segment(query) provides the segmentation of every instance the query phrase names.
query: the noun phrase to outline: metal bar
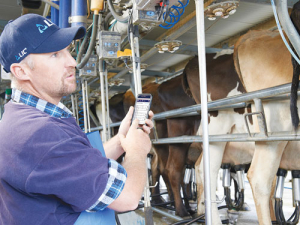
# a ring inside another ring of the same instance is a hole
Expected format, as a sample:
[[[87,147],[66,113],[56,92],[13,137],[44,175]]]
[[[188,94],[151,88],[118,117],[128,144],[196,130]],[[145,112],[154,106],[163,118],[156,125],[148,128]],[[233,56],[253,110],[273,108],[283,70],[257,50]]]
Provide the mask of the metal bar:
[[[153,211],[158,213],[164,216],[168,217],[177,221],[180,221],[184,219],[175,215],[173,215],[170,213],[168,213],[157,208],[153,207],[152,208]]]
[[[87,123],[86,118],[87,120],[86,111],[86,107],[85,94],[86,96],[85,88],[84,79],[82,82],[82,97],[83,105],[84,121],[84,132],[87,133],[87,125],[86,121]]]
[[[211,192],[210,185],[211,187],[210,176],[210,159],[208,131],[208,118],[207,95],[207,90],[206,67],[205,38],[204,12],[203,14],[204,8],[204,1],[195,0],[196,10],[196,14],[197,34],[198,54],[200,78],[200,89],[201,105],[201,118],[203,137],[203,146],[204,184],[205,208],[205,221],[208,225],[212,224],[212,209]]]
[[[78,125],[79,125],[79,121],[78,108],[78,97],[76,93],[75,95],[75,102],[76,108],[75,106],[76,112],[76,120]]]
[[[259,98],[263,100],[263,98],[272,97],[278,95],[284,94],[290,92],[291,86],[290,82],[289,84],[286,84],[266,89],[252,92],[245,93],[237,96],[234,96],[223,99],[215,100],[217,101],[208,102],[207,106],[209,110],[218,107],[223,107],[221,106],[227,107],[233,104],[244,102],[254,101],[252,100],[255,98]],[[155,120],[161,119],[165,119],[170,117],[197,111],[201,111],[201,104],[191,106],[173,110],[171,110],[167,112],[160,113],[155,115]]]
[[[110,139],[111,138],[110,125],[109,107],[108,89],[108,85],[107,72],[107,68],[105,71],[105,82],[106,98],[106,112],[107,124],[108,130],[107,128],[108,134],[108,139]]]
[[[71,96],[72,110],[73,115],[74,117],[76,112],[75,111],[75,105],[74,96],[72,93]]]
[[[253,133],[251,137],[247,134],[249,133],[228,134],[220,135],[210,135],[209,137],[209,141],[212,142],[244,142],[265,141],[299,141],[300,139],[300,135],[295,134],[291,132],[270,132],[269,131],[268,136],[262,136],[258,133]],[[152,140],[153,145],[154,144],[169,144],[186,143],[199,142],[199,143],[203,142],[203,138],[200,136],[178,136],[180,137],[167,138],[163,138],[156,140]]]
[[[90,122],[89,107],[88,93],[88,89],[87,80],[85,80],[85,89],[86,93],[85,91],[86,97],[86,104],[87,108],[86,106],[87,116],[87,122],[88,132],[91,132]]]
[[[106,129],[106,125],[105,112],[106,112],[105,107],[105,96],[104,83],[104,79],[103,77],[104,75],[103,60],[99,60],[100,78],[100,87],[101,97],[102,115],[102,124],[104,129],[102,129],[102,141],[105,142],[107,141]]]
[[[293,46],[296,51],[299,56],[300,54],[300,38],[298,33],[290,18],[288,11],[287,4],[287,0],[276,0],[277,6],[277,10],[279,19],[282,26],[285,32]]]

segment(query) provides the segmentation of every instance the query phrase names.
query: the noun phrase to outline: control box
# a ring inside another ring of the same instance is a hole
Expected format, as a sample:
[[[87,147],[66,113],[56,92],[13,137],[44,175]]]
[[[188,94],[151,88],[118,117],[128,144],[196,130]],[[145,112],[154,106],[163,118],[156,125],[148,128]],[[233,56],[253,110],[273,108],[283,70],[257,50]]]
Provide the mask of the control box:
[[[81,69],[79,69],[79,77],[85,78],[85,77],[89,78],[90,77],[97,77],[97,70],[98,60],[96,55],[91,55],[88,61],[85,66]]]
[[[133,11],[132,16],[133,22],[134,24],[138,24],[145,27],[153,27],[163,23],[164,21],[163,17],[162,15],[159,19],[160,9],[162,6],[162,0],[134,0],[133,3]],[[169,8],[173,5],[179,2],[177,1],[179,0],[169,0]]]
[[[99,45],[97,48],[97,52],[99,56],[99,59],[117,59],[117,52],[120,51],[121,39],[121,34],[117,32],[107,31],[103,31],[99,32]]]

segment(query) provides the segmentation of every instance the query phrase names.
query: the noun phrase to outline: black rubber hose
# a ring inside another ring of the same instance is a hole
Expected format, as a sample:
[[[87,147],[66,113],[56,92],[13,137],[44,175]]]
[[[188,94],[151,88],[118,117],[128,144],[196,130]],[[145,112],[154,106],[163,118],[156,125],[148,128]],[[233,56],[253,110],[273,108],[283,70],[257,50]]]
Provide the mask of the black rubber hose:
[[[116,20],[123,23],[127,23],[129,18],[129,16],[124,18],[125,17],[123,17],[116,12],[113,5],[111,0],[107,0],[107,1],[110,11]]]
[[[104,20],[104,30],[108,30],[109,28],[109,20],[111,16],[112,18],[112,14],[110,11],[106,16]]]
[[[83,54],[83,51],[84,53],[86,47],[85,47],[90,36],[92,28],[91,30],[90,28],[86,35],[83,41],[82,42],[78,52],[76,62],[77,60],[77,64],[79,64],[81,60],[81,58]]]
[[[94,14],[93,19],[93,27],[91,36],[91,40],[87,51],[83,59],[77,66],[78,69],[82,69],[85,66],[89,59],[95,47],[96,41],[97,32],[98,26],[98,22],[99,16],[98,14]]]

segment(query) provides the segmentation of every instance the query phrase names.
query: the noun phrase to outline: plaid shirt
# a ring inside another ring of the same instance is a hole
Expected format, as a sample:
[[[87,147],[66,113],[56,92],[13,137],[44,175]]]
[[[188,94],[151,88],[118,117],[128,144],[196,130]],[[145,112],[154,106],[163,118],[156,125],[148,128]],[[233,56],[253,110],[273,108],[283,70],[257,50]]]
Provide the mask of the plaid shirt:
[[[118,163],[114,160],[108,159],[108,169],[109,167],[108,181],[104,191],[96,203],[85,211],[92,212],[98,211],[104,209],[117,198],[120,194],[124,187],[127,176],[126,170]],[[48,102],[37,97],[21,91],[14,88],[12,95],[12,99],[14,102],[21,103],[34,107],[48,114],[53,117],[60,118],[68,118],[72,117],[72,113],[63,103],[59,102],[58,106]]]

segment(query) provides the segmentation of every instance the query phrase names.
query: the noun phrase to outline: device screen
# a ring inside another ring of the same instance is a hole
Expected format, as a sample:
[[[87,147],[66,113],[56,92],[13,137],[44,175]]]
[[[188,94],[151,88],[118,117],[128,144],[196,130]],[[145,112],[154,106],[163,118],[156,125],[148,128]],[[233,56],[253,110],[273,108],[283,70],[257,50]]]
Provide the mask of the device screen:
[[[139,95],[136,101],[135,106],[134,113],[132,121],[133,121],[137,118],[139,120],[139,124],[145,124],[145,119],[148,118],[148,113],[150,109],[151,97],[151,95]]]

